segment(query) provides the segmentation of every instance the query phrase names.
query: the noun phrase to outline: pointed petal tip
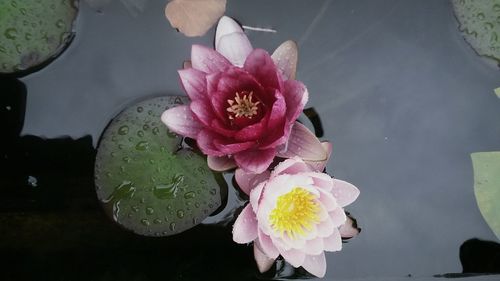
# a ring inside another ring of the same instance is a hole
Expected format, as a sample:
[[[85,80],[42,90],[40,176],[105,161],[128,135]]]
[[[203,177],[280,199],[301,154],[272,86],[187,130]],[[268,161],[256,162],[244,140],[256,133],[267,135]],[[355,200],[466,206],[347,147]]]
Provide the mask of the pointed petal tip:
[[[233,19],[225,15],[219,19],[216,29],[215,42],[215,44],[216,48],[219,44],[219,40],[224,36],[233,33],[243,33],[243,30],[239,24]]]
[[[261,251],[255,243],[253,246],[254,254],[254,256],[258,269],[260,273],[263,273],[269,270],[273,265],[275,261],[275,259],[270,258]]]
[[[322,254],[315,256],[308,256],[306,257],[302,266],[305,270],[314,275],[320,278],[324,277],[326,273],[326,260],[325,255],[323,252]]]
[[[293,40],[289,40],[282,43],[273,53],[271,57],[277,66],[282,72],[284,76],[288,79],[293,80],[296,76],[296,72],[298,61],[298,46]]]
[[[201,129],[201,125],[191,111],[188,105],[180,105],[173,108],[171,108],[163,112],[160,119],[170,130],[180,135],[189,137],[195,139],[197,135]]]
[[[301,158],[305,161],[323,161],[327,160],[327,152],[317,137],[305,126],[299,122],[295,122],[292,128],[287,147],[287,151],[279,154],[278,156],[285,158],[291,158],[297,156]]]

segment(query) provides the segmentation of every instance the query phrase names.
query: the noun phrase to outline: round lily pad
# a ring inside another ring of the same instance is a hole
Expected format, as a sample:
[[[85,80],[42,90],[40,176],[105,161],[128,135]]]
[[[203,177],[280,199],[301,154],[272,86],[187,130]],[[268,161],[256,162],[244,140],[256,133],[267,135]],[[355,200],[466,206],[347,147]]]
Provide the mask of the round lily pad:
[[[74,35],[73,31],[73,27],[78,11],[78,1],[74,0],[34,0],[30,1],[12,0],[0,1],[0,35],[2,38],[0,41],[0,73],[9,74],[7,73],[25,72],[38,67],[59,55],[71,41]]]
[[[456,17],[460,24],[460,29],[463,33],[467,42],[475,49],[478,54],[495,59],[496,61],[500,61],[500,0],[452,0]]]
[[[219,184],[224,182],[221,174],[212,172],[207,166],[206,158],[188,148],[182,148],[182,138],[169,130],[160,120],[161,114],[167,109],[186,102],[188,98],[177,96],[170,96],[150,99],[139,103],[125,110],[113,119],[105,131],[99,143],[95,167],[95,179],[97,195],[109,215],[122,226],[138,234],[150,236],[166,236],[181,232],[197,225],[221,205],[221,189]]]
[[[474,191],[477,203],[482,215],[499,240],[500,238],[500,152],[480,152],[471,154],[474,172]]]

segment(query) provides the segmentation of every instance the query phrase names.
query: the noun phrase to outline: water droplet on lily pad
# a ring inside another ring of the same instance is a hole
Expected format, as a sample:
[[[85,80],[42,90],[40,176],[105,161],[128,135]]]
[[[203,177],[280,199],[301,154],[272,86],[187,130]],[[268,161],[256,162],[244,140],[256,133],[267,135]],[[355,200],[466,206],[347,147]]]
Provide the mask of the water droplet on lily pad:
[[[58,55],[68,46],[72,39],[74,34],[73,30],[76,17],[78,13],[78,5],[75,5],[76,0],[45,0],[43,1],[0,1],[0,34],[2,45],[5,51],[0,52],[0,73],[17,73],[23,75],[35,69],[55,58]]]
[[[164,108],[176,106],[179,100],[188,101],[185,97],[168,96],[149,99],[123,111],[112,121],[103,134],[99,144],[96,160],[95,179],[97,194],[106,211],[116,222],[138,234],[149,236],[166,236],[181,232],[194,226],[193,222],[199,223],[216,210],[221,205],[221,175],[213,172],[207,167],[206,158],[188,149],[178,150],[182,142],[181,136],[170,137],[167,129],[160,120]],[[152,124],[153,121],[158,125],[152,129],[144,130],[146,123]],[[203,204],[204,208],[186,208],[191,205],[198,206]],[[138,138],[135,133],[142,130],[142,137]],[[213,202],[211,207],[201,202]],[[131,135],[136,137],[129,141]],[[196,167],[195,174],[192,167]]]
[[[497,34],[500,34],[500,0],[486,0],[482,1],[472,0],[452,0],[456,17],[460,24],[460,28],[466,40],[475,50],[480,55],[494,59],[498,62],[500,62],[500,43],[497,39]]]

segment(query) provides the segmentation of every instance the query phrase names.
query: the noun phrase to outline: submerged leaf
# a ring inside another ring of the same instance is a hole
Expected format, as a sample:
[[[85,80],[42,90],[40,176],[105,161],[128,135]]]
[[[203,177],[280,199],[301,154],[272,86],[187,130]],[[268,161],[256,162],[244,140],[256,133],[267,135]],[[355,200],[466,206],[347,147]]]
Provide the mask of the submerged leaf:
[[[218,20],[224,14],[226,5],[226,0],[172,0],[166,5],[165,14],[172,27],[176,28],[185,35],[191,37],[204,35]]]
[[[463,33],[467,41],[476,51],[480,55],[492,58],[500,62],[500,0],[452,0],[456,17],[460,23],[460,29]]]
[[[494,91],[498,98],[499,97],[500,99],[500,88],[496,88]]]
[[[98,147],[95,170],[95,180],[98,197],[114,220],[126,228],[142,235],[153,236],[166,236],[181,232],[198,224],[221,205],[221,192],[218,182],[220,175],[211,172],[206,163],[206,159],[189,149],[181,149],[182,138],[169,130],[162,124],[160,117],[163,111],[187,101],[186,97],[170,96],[147,100],[125,110],[112,121],[104,133]]]
[[[0,73],[12,73],[28,71],[28,69],[39,66],[49,61],[59,55],[72,40],[74,23],[78,12],[77,1],[46,0],[42,1],[14,1],[0,1],[0,35],[4,37],[0,41]]]
[[[500,152],[480,152],[471,154],[474,172],[474,191],[479,208],[485,220],[496,235],[499,240],[500,238]]]

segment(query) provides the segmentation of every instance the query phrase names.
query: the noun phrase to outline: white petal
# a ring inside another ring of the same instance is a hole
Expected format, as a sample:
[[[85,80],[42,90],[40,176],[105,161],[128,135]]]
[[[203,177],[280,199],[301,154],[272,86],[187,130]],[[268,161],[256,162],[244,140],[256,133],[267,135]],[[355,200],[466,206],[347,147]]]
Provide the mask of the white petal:
[[[218,45],[216,45],[216,50],[230,61],[234,65],[240,67],[244,65],[246,59],[253,49],[251,44],[247,37],[244,33],[233,33],[222,36],[220,39]]]
[[[215,45],[216,47],[219,43],[220,39],[221,38],[226,35],[233,33],[243,33],[243,29],[241,27],[236,21],[229,17],[226,16],[222,16],[218,22],[216,30],[215,41]]]
[[[293,41],[289,40],[284,42],[275,50],[271,56],[276,65],[282,72],[286,79],[295,79],[298,59],[298,51],[297,44]]]

